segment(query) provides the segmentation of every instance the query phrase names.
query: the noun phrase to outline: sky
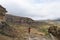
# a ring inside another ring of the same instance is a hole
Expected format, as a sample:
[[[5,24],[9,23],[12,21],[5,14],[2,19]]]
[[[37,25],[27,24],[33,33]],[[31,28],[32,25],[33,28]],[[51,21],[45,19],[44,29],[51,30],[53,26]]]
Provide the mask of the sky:
[[[6,13],[14,15],[27,17],[31,18],[35,20],[39,20],[52,19],[60,18],[60,0],[0,0],[0,5],[1,5],[7,9],[5,10],[9,11]]]

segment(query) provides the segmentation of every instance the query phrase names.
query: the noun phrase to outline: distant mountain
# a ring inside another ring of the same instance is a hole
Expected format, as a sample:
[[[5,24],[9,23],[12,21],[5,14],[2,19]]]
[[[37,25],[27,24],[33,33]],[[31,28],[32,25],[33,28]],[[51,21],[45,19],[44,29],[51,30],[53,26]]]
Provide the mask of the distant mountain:
[[[58,19],[53,19],[56,21],[60,21],[60,18],[56,18]]]

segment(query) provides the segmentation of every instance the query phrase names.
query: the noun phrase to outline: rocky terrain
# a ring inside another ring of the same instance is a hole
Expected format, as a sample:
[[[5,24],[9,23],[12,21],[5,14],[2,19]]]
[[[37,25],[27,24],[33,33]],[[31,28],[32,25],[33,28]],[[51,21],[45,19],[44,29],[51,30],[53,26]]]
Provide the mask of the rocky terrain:
[[[46,21],[44,22],[43,21],[37,22],[37,21],[32,20],[31,18],[27,18],[27,17],[19,17],[20,16],[6,15],[6,22],[1,22],[1,24],[0,24],[1,26],[0,26],[0,38],[1,40],[53,40],[52,37],[50,37],[49,33],[48,33],[47,29],[48,30],[48,26],[50,26],[50,25],[52,22],[48,22],[48,21],[46,22]],[[31,27],[31,31],[30,34],[28,33],[28,28]],[[53,23],[55,23],[53,22]],[[7,39],[7,38],[9,38]],[[22,19],[21,19],[22,18]],[[23,21],[22,20],[23,20]],[[29,21],[28,20],[29,20]],[[22,22],[21,21],[22,21]]]
[[[56,26],[51,26],[50,28],[49,26],[48,32],[52,34],[55,38],[56,40],[60,40],[60,27]]]
[[[7,15],[9,16],[6,15],[6,19],[7,18],[6,22],[1,22],[0,26],[1,24],[0,29],[0,39],[2,40],[52,40],[52,38],[48,36],[45,36],[48,34],[45,28],[46,28],[47,25],[48,27],[48,23],[46,22],[37,22],[33,20],[30,18],[21,17],[11,15]],[[28,28],[31,27],[31,31],[29,35],[28,31]],[[19,18],[22,18],[22,20],[21,19]],[[23,20],[23,22],[20,21],[22,21]],[[16,17],[17,17],[17,18],[16,19]],[[28,20],[29,20],[29,21],[28,22]],[[15,24],[14,25],[14,23],[15,23]],[[9,39],[7,39],[7,38],[8,38]]]
[[[60,26],[60,23],[57,22],[56,21],[44,20],[44,21],[36,21],[32,19],[27,17],[28,17],[14,16],[15,15],[5,14],[7,12],[5,8],[4,8],[0,5],[0,40],[56,40],[53,38],[56,37],[56,39],[60,40],[60,29],[59,28],[57,28],[57,26]],[[52,25],[57,25],[57,26],[48,27]],[[31,29],[30,29],[30,33],[29,33],[29,26]],[[52,34],[52,36],[50,34]],[[53,37],[53,36],[55,36]]]
[[[30,24],[28,23],[33,23],[35,21],[33,19],[26,17],[16,16],[8,14],[6,14],[6,21],[10,23],[17,23],[21,24],[25,23]]]

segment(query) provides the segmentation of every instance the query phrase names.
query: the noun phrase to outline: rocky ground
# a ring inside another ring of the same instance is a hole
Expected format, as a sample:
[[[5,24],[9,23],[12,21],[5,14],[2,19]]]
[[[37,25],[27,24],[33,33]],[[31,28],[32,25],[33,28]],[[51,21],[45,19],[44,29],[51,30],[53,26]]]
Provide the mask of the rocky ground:
[[[4,21],[3,25],[4,23],[3,28],[1,24],[1,27],[0,31],[1,29],[0,34],[0,40],[52,40],[52,38],[45,35],[45,33],[41,32],[40,32],[36,29],[35,28],[31,28],[30,33],[29,35],[28,31],[28,27],[22,27],[24,26],[19,27],[15,27],[11,26],[13,27],[7,25]]]
[[[44,36],[34,34],[30,34],[29,36],[24,37],[24,40],[53,40],[49,38]],[[0,35],[0,39],[3,40],[18,40],[16,38],[12,38],[5,36]]]
[[[19,38],[12,38],[13,37],[5,36],[5,35],[0,34],[0,40],[53,40],[51,38],[44,35],[44,33],[41,32],[37,32],[36,30],[34,31],[32,28],[31,33],[29,35],[27,31],[27,28],[24,27],[20,27],[20,30],[24,30],[25,32],[24,32],[24,36],[22,32],[20,35],[23,35],[22,37],[19,37]],[[18,39],[21,38],[21,39]],[[23,38],[22,38],[23,37]]]
[[[37,34],[36,30],[34,31],[32,30],[34,29],[32,29],[30,34],[26,33],[26,34],[24,38],[26,40],[54,40],[50,37],[48,37],[43,34],[45,33],[39,32]]]
[[[29,36],[24,38],[27,40],[53,40],[51,38],[44,36],[36,34],[31,34],[33,33],[29,34]]]

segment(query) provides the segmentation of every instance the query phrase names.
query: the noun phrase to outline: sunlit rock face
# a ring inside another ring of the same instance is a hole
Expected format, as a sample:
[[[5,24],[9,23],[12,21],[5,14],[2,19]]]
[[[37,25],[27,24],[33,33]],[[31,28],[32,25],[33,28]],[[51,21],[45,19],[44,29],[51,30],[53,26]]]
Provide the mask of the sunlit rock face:
[[[56,26],[50,26],[48,30],[48,32],[52,34],[53,36],[57,38],[57,40],[60,40],[60,28]]]
[[[0,5],[0,22],[3,21],[5,21],[5,13],[7,12],[5,8]]]

